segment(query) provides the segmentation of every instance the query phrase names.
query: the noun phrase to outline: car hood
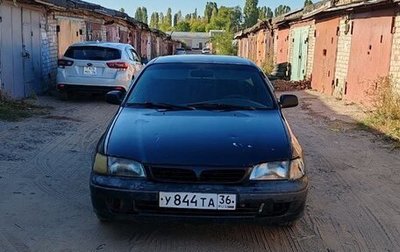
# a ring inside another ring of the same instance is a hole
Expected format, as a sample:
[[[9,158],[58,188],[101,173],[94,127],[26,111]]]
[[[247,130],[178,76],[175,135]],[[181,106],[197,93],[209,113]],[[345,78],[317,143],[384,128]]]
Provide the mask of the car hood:
[[[162,112],[148,109],[124,108],[117,117],[107,139],[106,154],[112,156],[135,160],[146,164],[190,166],[221,166],[238,167],[249,166],[269,161],[288,160],[291,156],[291,146],[288,135],[288,131],[279,110],[261,111],[223,112],[213,111],[174,111]]]

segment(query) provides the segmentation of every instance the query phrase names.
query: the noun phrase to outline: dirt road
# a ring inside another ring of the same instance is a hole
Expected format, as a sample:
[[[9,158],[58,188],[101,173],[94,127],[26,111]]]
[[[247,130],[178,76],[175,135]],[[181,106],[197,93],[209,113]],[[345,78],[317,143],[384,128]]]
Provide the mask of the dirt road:
[[[308,169],[312,184],[304,218],[295,226],[290,228],[264,227],[255,225],[187,224],[140,225],[133,223],[100,224],[92,212],[89,196],[88,182],[92,155],[97,140],[117,108],[100,101],[79,100],[70,102],[61,102],[55,99],[44,97],[40,98],[41,103],[55,107],[49,116],[40,116],[16,123],[0,122],[0,251],[400,251],[400,151],[390,149],[390,145],[377,140],[372,134],[356,129],[351,118],[330,109],[327,101],[313,94],[300,93],[302,106],[286,111],[287,117],[305,150]]]

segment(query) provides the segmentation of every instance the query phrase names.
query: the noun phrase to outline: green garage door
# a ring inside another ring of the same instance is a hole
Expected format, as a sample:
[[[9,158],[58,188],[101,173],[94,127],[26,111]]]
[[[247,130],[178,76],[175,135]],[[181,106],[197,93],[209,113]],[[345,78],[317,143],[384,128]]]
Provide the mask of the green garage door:
[[[300,28],[295,28],[293,31],[293,52],[291,62],[291,81],[297,81],[303,80],[305,79],[307,63],[308,53],[308,41],[309,27],[302,27]]]

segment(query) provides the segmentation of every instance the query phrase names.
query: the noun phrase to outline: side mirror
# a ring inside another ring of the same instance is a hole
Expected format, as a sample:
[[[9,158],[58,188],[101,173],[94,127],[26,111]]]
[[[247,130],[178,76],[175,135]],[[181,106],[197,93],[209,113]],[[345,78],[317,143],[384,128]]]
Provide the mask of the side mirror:
[[[123,99],[125,94],[123,92],[119,91],[111,91],[106,94],[106,102],[107,102],[111,104],[117,105],[121,105]]]
[[[279,105],[280,103],[281,108],[289,108],[298,106],[299,103],[298,100],[297,96],[293,95],[281,95]]]

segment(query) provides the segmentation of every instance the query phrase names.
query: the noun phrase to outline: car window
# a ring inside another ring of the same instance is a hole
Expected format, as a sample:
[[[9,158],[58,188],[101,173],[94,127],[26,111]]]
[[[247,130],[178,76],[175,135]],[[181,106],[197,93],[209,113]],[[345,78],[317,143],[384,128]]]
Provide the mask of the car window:
[[[141,62],[141,59],[138,55],[134,49],[130,49],[131,53],[133,57],[133,60],[139,62]]]
[[[66,52],[64,56],[70,58],[80,60],[96,60],[101,61],[116,60],[121,58],[121,51],[117,49],[105,47],[95,46],[74,46],[69,48]]]
[[[146,69],[139,78],[127,101],[129,103],[144,103],[148,102],[157,103],[165,103],[179,105],[184,105],[209,102],[221,104],[240,105],[254,106],[258,108],[274,108],[274,101],[269,90],[257,68],[250,66],[219,64],[156,64]]]
[[[132,61],[134,61],[134,57],[131,49],[130,48],[126,48],[126,52],[128,56],[128,58]]]

